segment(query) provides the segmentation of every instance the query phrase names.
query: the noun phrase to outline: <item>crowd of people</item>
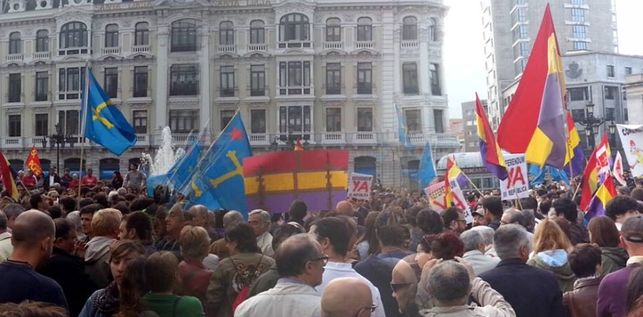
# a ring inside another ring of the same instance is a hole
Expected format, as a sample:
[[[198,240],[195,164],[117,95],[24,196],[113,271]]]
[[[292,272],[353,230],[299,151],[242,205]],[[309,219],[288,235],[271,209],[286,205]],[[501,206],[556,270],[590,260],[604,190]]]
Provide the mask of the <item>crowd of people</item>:
[[[322,316],[326,317],[509,316],[604,316],[635,317],[643,315],[643,186],[625,188],[606,206],[605,215],[587,220],[577,206],[579,197],[553,184],[533,191],[532,196],[514,202],[501,200],[497,192],[469,195],[469,211],[453,207],[437,212],[419,192],[376,188],[371,201],[341,200],[333,211],[308,210],[305,201],[293,201],[288,211],[253,210],[246,216],[237,211],[213,211],[170,195],[166,187],[158,186],[150,199],[144,192],[144,178],[134,173],[125,180],[115,177],[112,182],[88,181],[61,183],[66,174],[51,182],[45,192],[25,188],[20,202],[3,195],[0,205],[0,316],[78,316],[85,317],[140,316],[179,317]]]

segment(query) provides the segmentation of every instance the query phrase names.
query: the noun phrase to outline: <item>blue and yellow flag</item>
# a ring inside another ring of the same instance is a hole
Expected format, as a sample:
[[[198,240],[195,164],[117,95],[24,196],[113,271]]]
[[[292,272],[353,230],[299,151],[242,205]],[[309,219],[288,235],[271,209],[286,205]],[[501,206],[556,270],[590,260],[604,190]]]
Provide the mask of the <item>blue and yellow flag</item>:
[[[190,182],[182,192],[185,194],[190,204],[202,204],[212,210],[218,209],[237,210],[246,215],[248,211],[244,185],[243,160],[252,155],[251,149],[245,128],[239,112],[237,112],[214,143],[210,147],[205,155],[200,161]]]
[[[396,113],[398,120],[398,131],[399,141],[401,145],[408,146],[406,147],[411,146],[410,138],[409,137],[408,133],[408,129],[405,116],[402,109],[396,104],[393,106],[395,107]]]
[[[437,175],[432,154],[432,149],[430,143],[427,142],[424,148],[418,172],[418,181],[420,184],[421,189],[427,188],[429,184]]]
[[[120,155],[136,143],[136,135],[134,129],[116,106],[114,106],[89,69],[87,73],[88,79],[88,84],[85,88],[86,95],[83,99],[87,104],[81,106],[85,120],[84,136],[96,143],[101,145],[111,152],[116,155]]]

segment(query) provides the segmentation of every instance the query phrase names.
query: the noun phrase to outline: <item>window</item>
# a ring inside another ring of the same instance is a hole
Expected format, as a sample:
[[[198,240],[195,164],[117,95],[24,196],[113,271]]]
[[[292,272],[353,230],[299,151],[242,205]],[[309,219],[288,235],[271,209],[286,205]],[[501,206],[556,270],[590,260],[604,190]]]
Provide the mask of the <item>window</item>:
[[[574,38],[581,39],[585,39],[587,36],[587,27],[584,25],[572,25],[572,37]]]
[[[48,99],[48,94],[49,90],[48,79],[49,76],[47,71],[43,71],[45,72],[36,72],[35,93],[35,101],[47,101]]]
[[[573,5],[577,5],[578,6],[583,5],[585,4],[585,0],[571,0],[571,4]]]
[[[135,133],[139,134],[143,134],[147,133],[147,110],[134,110],[132,114],[133,120],[133,124],[135,131]]]
[[[251,96],[265,96],[265,65],[251,65],[250,74],[251,92]]]
[[[265,43],[265,35],[264,22],[260,20],[253,20],[250,24],[250,44],[261,44]]]
[[[8,102],[20,102],[21,100],[21,74],[19,73],[12,73],[14,74],[9,74],[8,93]]]
[[[60,38],[60,49],[73,48],[79,48],[88,46],[88,35],[87,28],[85,24],[81,22],[69,22],[61,27]]]
[[[149,24],[146,22],[140,22],[135,25],[135,46],[145,46],[149,45]]]
[[[292,61],[288,62],[279,62],[280,80],[280,95],[303,94],[310,94],[310,82],[311,78],[310,69],[310,62],[306,61],[302,62],[298,61]]]
[[[513,40],[514,42],[521,39],[527,39],[528,37],[528,29],[526,25],[519,25],[518,27],[513,30]]]
[[[49,37],[48,30],[38,30],[36,34],[36,52],[45,52],[49,51]]]
[[[373,112],[372,108],[357,108],[357,128],[358,132],[372,132],[373,130]]]
[[[46,113],[37,113],[39,114],[35,114],[35,136],[47,136],[48,134],[48,114]]]
[[[429,67],[430,67],[429,72],[430,70],[430,77],[431,91],[432,95],[442,95],[441,90],[439,71],[439,65],[434,63],[431,63]]]
[[[220,66],[220,97],[231,97],[235,95],[235,75],[233,66]]]
[[[223,130],[227,125],[233,117],[235,113],[235,110],[221,110],[220,113],[220,129]]]
[[[118,47],[119,45],[119,30],[118,25],[114,24],[110,24],[106,26],[105,31],[105,47]]]
[[[585,120],[585,110],[583,109],[572,109],[571,111],[573,120],[576,122],[582,121]]]
[[[357,41],[372,41],[372,19],[368,17],[360,17],[357,21]]]
[[[79,99],[80,97],[80,92],[84,89],[85,69],[84,67],[73,67],[69,68],[59,68],[59,78],[58,82],[59,98],[60,100]]]
[[[326,111],[326,132],[341,132],[341,108],[327,108]]]
[[[357,63],[357,94],[372,94],[372,63],[368,62]]]
[[[419,93],[417,74],[417,67],[416,63],[403,63],[403,88],[404,94],[411,94],[415,95]]]
[[[408,16],[403,19],[402,40],[417,40],[417,19],[412,16]]]
[[[148,66],[135,66],[134,69],[133,97],[147,97],[148,91]]]
[[[8,118],[8,129],[9,127],[8,136],[11,137],[20,137],[21,135],[21,115],[9,115]]]
[[[417,133],[422,131],[422,125],[421,110],[417,109],[409,109],[404,111],[407,128],[408,132],[413,132]]]
[[[225,21],[220,23],[219,28],[219,45],[234,45],[234,32],[233,23],[229,21]]]
[[[605,86],[604,91],[606,100],[615,100],[617,97],[618,92],[618,88],[614,86]]]
[[[266,133],[266,111],[263,109],[253,109],[250,111],[251,127],[251,133],[255,134]]]
[[[280,20],[279,33],[279,38],[280,42],[297,41],[310,41],[309,26],[309,22],[308,17],[302,14],[298,13],[292,13],[282,17]],[[292,43],[287,45],[290,47],[300,47],[302,46],[296,43]],[[304,47],[310,47],[310,43],[305,43]],[[280,47],[286,47],[285,45],[280,43]]]
[[[326,94],[329,95],[337,94],[341,94],[341,63],[326,63]]]
[[[588,50],[588,43],[584,41],[573,41],[573,49],[576,50]]]
[[[445,132],[443,119],[443,110],[435,109],[433,110],[434,118],[435,132],[438,133],[443,133]]]
[[[195,109],[188,110],[185,109],[181,110],[169,110],[169,125],[172,132],[181,133],[188,133],[194,130],[198,130],[199,128],[198,119],[199,121],[199,110]]]
[[[9,36],[9,54],[21,54],[22,52],[22,43],[21,36],[19,32],[12,32]]]
[[[293,134],[297,135],[298,134],[307,133],[311,132],[311,106],[281,106],[279,109],[279,129],[280,133],[289,135]]]
[[[585,10],[580,8],[572,8],[571,10],[571,14],[572,22],[581,23],[585,22]]]
[[[339,18],[329,18],[326,22],[326,42],[337,42],[341,41],[341,22]]]
[[[437,20],[434,18],[430,18],[429,21],[429,39],[432,41],[438,41],[438,40],[437,27],[438,29]]]
[[[569,100],[572,101],[581,101],[588,100],[589,93],[588,92],[588,87],[575,87],[573,88],[568,88]]]
[[[118,68],[115,67],[111,68],[104,68],[104,89],[106,94],[111,98],[117,98],[118,92]]]
[[[631,75],[632,73],[632,67],[625,67],[625,74],[627,75]]]
[[[68,135],[77,135],[79,130],[79,110],[68,110],[66,111],[59,111],[58,114],[59,114],[58,119],[58,123],[61,129],[61,133]]]
[[[615,77],[615,69],[614,65],[607,65],[607,77],[611,77],[611,78]]]
[[[171,51],[175,52],[196,51],[196,24],[194,20],[189,19],[185,19],[179,21],[173,22],[171,26]]]
[[[172,65],[170,69],[170,96],[176,96],[197,95],[199,87],[198,70],[198,64],[178,64],[176,65]]]
[[[615,120],[615,108],[607,107],[605,107],[604,111],[605,111],[604,115],[604,119],[607,120]]]

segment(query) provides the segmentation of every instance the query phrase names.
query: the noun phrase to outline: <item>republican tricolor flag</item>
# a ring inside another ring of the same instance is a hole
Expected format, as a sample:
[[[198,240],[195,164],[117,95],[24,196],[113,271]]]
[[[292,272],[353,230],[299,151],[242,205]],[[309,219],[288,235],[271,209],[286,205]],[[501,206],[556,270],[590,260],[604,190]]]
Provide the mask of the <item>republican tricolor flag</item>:
[[[608,175],[605,180],[601,185],[592,199],[590,203],[584,218],[589,221],[593,217],[605,215],[605,210],[607,205],[617,194],[616,187],[614,181],[612,177]]]
[[[567,152],[565,160],[565,170],[570,178],[572,178],[576,175],[580,175],[584,167],[585,163],[584,150],[581,143],[580,136],[573,120],[573,118],[570,112],[567,112],[566,121],[567,119],[567,129],[568,133],[567,144]]]
[[[582,181],[582,190],[580,208],[584,211],[588,209],[591,200],[594,194],[605,179],[609,178],[610,166],[609,162],[611,153],[607,137],[607,135],[604,135],[598,147],[596,147],[590,156],[584,171]]]
[[[447,159],[447,169],[445,175],[445,204],[446,208],[453,206],[463,209],[466,209],[466,201],[461,188],[467,184],[468,180],[466,176],[458,166],[453,156],[449,156]]]
[[[10,166],[10,164],[6,158],[3,153],[0,152],[0,171],[4,188],[5,191],[17,202],[19,201],[20,197],[15,180],[16,177]]]
[[[506,179],[508,176],[505,161],[502,153],[497,143],[493,131],[490,126],[484,109],[476,92],[476,119],[477,131],[479,139],[479,144],[482,160],[488,171],[497,177],[502,180]]]

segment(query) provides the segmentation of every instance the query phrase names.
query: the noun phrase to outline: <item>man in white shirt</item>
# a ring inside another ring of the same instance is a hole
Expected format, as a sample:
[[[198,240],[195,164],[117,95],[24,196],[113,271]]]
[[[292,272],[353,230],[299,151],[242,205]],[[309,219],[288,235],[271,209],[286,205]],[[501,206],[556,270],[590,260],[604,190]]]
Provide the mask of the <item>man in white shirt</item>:
[[[270,215],[267,211],[260,209],[255,209],[249,213],[248,223],[253,229],[256,236],[257,244],[262,251],[264,255],[272,257],[274,256],[274,251],[272,248],[272,242],[273,238],[269,231],[271,223]]]

